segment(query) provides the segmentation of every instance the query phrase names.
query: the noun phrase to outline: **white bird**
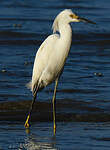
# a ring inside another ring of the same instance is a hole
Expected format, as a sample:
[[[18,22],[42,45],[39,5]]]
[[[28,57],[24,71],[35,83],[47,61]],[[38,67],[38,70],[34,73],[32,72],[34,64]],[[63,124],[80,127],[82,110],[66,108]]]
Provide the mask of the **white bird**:
[[[67,10],[64,10],[60,13],[58,15],[55,19],[52,26],[53,30],[53,34],[47,37],[47,38],[41,45],[36,54],[35,60],[34,63],[32,78],[32,81],[27,85],[31,88],[33,95],[33,99],[29,113],[29,114],[27,117],[27,119],[24,126],[27,128],[29,128],[29,121],[32,109],[36,98],[37,92],[45,87],[54,81],[55,81],[55,86],[53,98],[52,103],[53,101],[53,116],[54,126],[53,124],[54,129],[54,133],[56,132],[55,109],[56,88],[57,88],[59,78],[63,70],[65,62],[67,58],[70,48],[72,40],[72,31],[71,27],[69,23],[72,22],[78,22],[82,21],[95,24],[93,22],[83,18],[81,18],[74,13],[69,9],[65,9]],[[56,33],[56,31],[58,32],[60,33]]]

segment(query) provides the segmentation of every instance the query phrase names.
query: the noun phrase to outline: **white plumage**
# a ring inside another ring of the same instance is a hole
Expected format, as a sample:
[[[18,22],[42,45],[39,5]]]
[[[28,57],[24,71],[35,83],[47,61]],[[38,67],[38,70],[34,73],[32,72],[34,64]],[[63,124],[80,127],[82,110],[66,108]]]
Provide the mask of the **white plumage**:
[[[41,89],[45,87],[51,83],[55,80],[55,86],[54,93],[52,101],[53,105],[53,112],[54,130],[54,135],[56,130],[55,111],[55,105],[56,89],[58,84],[58,80],[63,70],[65,62],[69,52],[71,44],[72,38],[72,31],[71,27],[69,23],[72,22],[77,22],[81,21],[95,24],[93,22],[83,18],[81,18],[75,14],[69,9],[67,9],[58,14],[58,15],[55,19],[52,27],[53,29],[53,34],[47,37],[47,38],[41,45],[36,54],[34,64],[32,76],[32,80],[28,85],[32,91],[33,93],[33,100],[30,109],[29,114],[25,123],[25,127],[28,128],[29,126],[29,121],[32,109],[36,98],[37,92]],[[57,35],[56,31],[60,32]]]
[[[32,78],[32,80],[30,83],[30,87],[33,93],[35,92],[35,87],[38,86],[38,89],[42,89],[56,79],[60,74],[62,70],[69,52],[71,44],[72,36],[72,31],[70,26],[69,23],[73,21],[76,22],[78,22],[79,21],[75,18],[71,18],[73,17],[69,16],[73,14],[71,10],[64,10],[56,17],[54,22],[53,25],[53,34],[48,37],[47,38],[41,45],[36,54],[35,60],[34,63]],[[54,33],[58,30],[59,34]]]

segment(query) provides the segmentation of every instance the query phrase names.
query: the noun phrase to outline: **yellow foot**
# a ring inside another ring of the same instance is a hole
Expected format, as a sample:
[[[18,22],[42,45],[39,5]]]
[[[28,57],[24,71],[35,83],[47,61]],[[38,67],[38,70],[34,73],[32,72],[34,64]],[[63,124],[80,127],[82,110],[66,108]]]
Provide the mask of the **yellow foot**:
[[[54,135],[56,135],[56,127],[55,123],[53,128],[54,132]]]
[[[30,115],[28,115],[26,121],[24,125],[25,128],[29,128],[30,127],[29,122]]]

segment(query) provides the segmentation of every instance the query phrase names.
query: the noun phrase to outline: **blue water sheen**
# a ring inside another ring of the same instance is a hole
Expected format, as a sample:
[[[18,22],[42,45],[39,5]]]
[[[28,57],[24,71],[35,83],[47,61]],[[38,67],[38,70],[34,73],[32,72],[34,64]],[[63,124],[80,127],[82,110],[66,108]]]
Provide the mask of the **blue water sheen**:
[[[96,25],[93,25],[81,23],[77,23],[71,24],[73,30],[72,45],[65,67],[58,86],[57,97],[57,101],[69,103],[70,102],[82,102],[83,106],[86,102],[86,107],[99,108],[103,112],[110,113],[110,66],[110,16],[109,18],[110,10],[110,4],[109,0],[92,1],[82,0],[44,0],[39,1],[31,0],[32,1],[27,0],[11,1],[1,0],[0,3],[0,102],[31,100],[32,98],[32,94],[25,86],[31,79],[32,69],[35,55],[38,48],[45,38],[52,33],[52,24],[55,17],[61,10],[69,8],[81,16],[96,22]],[[81,150],[110,150],[110,127],[109,122],[105,123],[101,122],[99,123],[67,122],[57,122],[57,132],[56,137],[53,137],[52,127],[52,123],[44,122],[35,123],[31,128],[30,134],[26,134],[22,122],[0,122],[0,149],[46,149]],[[38,101],[46,101],[50,103],[52,98],[54,83],[49,86],[38,94]],[[71,112],[80,112],[82,115],[85,111],[87,114],[93,111],[85,109],[78,110],[66,109],[61,108],[62,112],[66,111],[66,113]],[[97,75],[101,72],[101,76]]]

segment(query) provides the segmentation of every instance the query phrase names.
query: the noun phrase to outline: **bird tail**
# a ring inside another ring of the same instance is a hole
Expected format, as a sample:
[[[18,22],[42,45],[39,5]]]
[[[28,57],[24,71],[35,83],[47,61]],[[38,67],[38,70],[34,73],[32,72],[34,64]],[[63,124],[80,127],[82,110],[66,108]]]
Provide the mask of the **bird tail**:
[[[32,91],[32,81],[30,81],[30,82],[26,84],[26,87]]]
[[[34,84],[36,85],[32,86],[32,81],[30,81],[30,82],[26,84],[26,87],[32,91],[33,95],[34,96],[35,96],[39,88],[38,84]]]

